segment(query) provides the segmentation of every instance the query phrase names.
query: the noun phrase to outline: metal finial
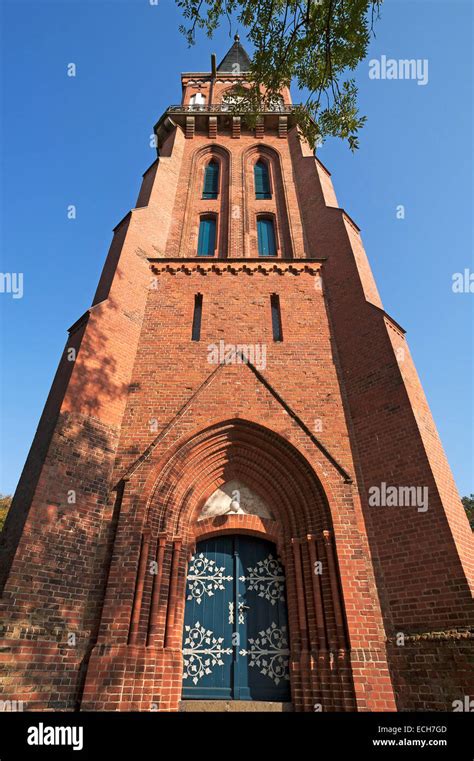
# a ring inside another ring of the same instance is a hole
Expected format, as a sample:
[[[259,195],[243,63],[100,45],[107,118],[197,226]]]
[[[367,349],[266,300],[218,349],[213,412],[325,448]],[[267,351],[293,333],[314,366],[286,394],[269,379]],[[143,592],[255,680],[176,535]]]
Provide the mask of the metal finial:
[[[240,40],[240,37],[238,33],[236,33],[234,37],[234,41],[237,42],[241,41]]]

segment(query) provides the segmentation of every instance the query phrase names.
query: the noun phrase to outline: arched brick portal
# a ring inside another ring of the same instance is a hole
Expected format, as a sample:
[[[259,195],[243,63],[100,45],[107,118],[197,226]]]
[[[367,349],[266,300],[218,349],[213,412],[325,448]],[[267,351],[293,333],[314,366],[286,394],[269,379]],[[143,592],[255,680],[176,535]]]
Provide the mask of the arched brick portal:
[[[248,533],[274,541],[285,567],[291,648],[290,665],[291,692],[295,710],[356,711],[348,632],[345,619],[330,510],[321,482],[303,455],[279,435],[254,423],[237,420],[212,425],[176,446],[143,480],[133,473],[125,487],[127,501],[122,502],[99,638],[90,660],[81,708],[176,711],[181,697],[182,671],[182,641],[187,565],[198,539],[224,533]],[[274,521],[253,515],[225,515],[198,521],[199,514],[208,497],[220,486],[237,477],[271,505]]]

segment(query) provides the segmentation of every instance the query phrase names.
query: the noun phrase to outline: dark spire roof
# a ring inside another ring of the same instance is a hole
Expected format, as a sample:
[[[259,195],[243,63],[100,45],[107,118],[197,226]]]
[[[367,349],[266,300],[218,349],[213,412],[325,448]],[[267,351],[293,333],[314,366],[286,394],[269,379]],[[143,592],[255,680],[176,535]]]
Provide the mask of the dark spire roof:
[[[240,43],[240,39],[237,33],[234,38],[234,43],[225,56],[217,68],[217,71],[221,73],[232,73],[234,74],[248,72],[250,68],[251,61],[246,51]]]

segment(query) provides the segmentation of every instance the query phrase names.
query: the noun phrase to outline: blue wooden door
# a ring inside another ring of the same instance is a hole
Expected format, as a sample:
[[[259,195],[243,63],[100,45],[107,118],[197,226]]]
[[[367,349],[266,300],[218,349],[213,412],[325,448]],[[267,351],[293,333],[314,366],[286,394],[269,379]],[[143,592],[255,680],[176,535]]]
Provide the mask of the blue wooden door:
[[[286,701],[290,699],[289,676],[289,647],[284,572],[273,545],[268,542],[240,535],[219,537],[200,542],[188,568],[183,645],[184,672],[183,677],[183,698]]]
[[[235,593],[235,580],[233,546],[233,537],[221,537],[200,542],[188,566],[183,644],[184,671],[183,676],[183,698],[189,697],[217,699],[232,699],[233,654],[231,614]]]

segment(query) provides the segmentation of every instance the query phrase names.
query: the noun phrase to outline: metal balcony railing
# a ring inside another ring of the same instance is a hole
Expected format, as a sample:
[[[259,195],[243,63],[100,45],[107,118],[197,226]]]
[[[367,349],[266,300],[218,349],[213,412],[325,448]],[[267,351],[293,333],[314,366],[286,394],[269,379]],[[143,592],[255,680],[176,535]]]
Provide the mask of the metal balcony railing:
[[[222,113],[235,111],[238,106],[238,103],[220,103],[218,104],[200,104],[184,105],[180,104],[167,106],[167,112],[176,113]],[[265,105],[262,109],[261,113],[275,113],[288,114],[294,112],[295,106],[291,104],[277,104],[275,105]]]

